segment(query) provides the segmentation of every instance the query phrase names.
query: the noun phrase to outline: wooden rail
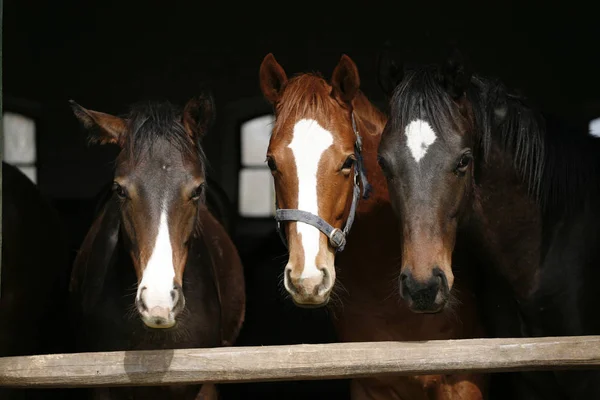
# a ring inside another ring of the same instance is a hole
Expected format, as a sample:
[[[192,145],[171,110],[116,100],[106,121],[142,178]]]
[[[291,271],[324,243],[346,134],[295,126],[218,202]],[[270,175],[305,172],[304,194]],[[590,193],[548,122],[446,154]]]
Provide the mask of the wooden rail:
[[[462,372],[501,372],[521,370],[600,368],[600,336],[499,339],[477,339],[419,342],[370,342],[303,345],[143,351],[61,354],[0,358],[0,386],[49,388],[54,387],[134,386],[169,384],[218,383],[329,379],[398,374],[405,375]]]

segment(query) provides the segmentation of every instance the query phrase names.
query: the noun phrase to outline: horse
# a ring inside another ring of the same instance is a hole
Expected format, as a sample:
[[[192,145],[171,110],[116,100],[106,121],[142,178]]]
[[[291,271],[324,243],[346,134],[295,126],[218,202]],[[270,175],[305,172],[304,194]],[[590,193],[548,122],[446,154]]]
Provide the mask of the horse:
[[[71,100],[71,106],[76,117],[91,134],[89,139],[94,143],[119,145],[120,150],[116,160],[112,186],[85,238],[74,263],[70,287],[77,326],[78,350],[84,351],[143,350],[232,346],[242,326],[245,310],[245,288],[242,264],[236,249],[225,229],[206,206],[207,180],[205,170],[207,161],[200,142],[214,121],[214,101],[211,93],[204,93],[189,100],[183,110],[167,102],[150,102],[133,105],[127,115],[120,117],[87,109]],[[97,391],[94,395],[115,398],[145,398],[151,396],[170,399],[216,398],[217,394],[211,385],[189,385],[140,388],[113,388]]]
[[[65,228],[56,211],[48,200],[41,194],[36,185],[17,168],[3,161],[2,167],[2,265],[0,307],[0,357],[59,353],[69,351],[68,311],[68,293],[69,255]],[[65,393],[57,388],[49,391],[0,388],[0,398],[5,399],[56,398],[63,398]]]
[[[596,283],[600,281],[600,230],[596,227],[600,216],[600,142],[589,135],[570,131],[567,136],[522,94],[509,88],[498,79],[474,74],[457,50],[444,63],[415,65],[404,70],[391,62],[382,63],[380,81],[389,97],[390,114],[378,150],[379,164],[386,177],[392,202],[404,233],[402,270],[406,276],[416,271],[450,271],[452,258],[469,258],[482,268],[479,288],[481,309],[487,318],[486,325],[489,334],[497,337],[587,335],[600,333],[600,323],[596,315]],[[560,399],[600,398],[600,376],[598,371],[518,373],[509,385],[512,392],[498,398]]]
[[[401,302],[394,285],[400,256],[397,244],[400,234],[390,202],[385,179],[377,164],[377,148],[387,117],[373,105],[360,89],[360,79],[357,67],[350,57],[343,55],[334,69],[331,80],[327,81],[318,73],[302,73],[288,79],[286,73],[270,52],[263,60],[259,71],[261,91],[274,108],[275,120],[265,160],[273,175],[276,195],[276,219],[282,240],[288,247],[289,258],[283,272],[283,284],[293,302],[300,307],[328,307],[338,339],[344,342],[401,340],[406,341],[479,337],[482,333],[476,317],[476,309],[466,281],[457,279],[454,302],[435,313],[426,311],[429,304]],[[351,399],[481,399],[485,391],[486,377],[474,374],[399,376],[351,380]]]

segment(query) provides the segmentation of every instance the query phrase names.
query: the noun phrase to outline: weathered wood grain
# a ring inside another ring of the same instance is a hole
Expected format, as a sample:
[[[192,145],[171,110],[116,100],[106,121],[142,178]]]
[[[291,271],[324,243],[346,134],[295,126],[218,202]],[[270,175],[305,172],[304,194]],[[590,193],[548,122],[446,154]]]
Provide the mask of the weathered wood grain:
[[[178,384],[187,384],[207,382],[222,383],[285,380],[306,380],[360,377],[377,375],[446,373],[470,371],[499,372],[522,370],[600,368],[600,336],[575,337],[453,340],[422,342],[375,342],[253,347],[231,347],[225,348],[66,354],[0,358],[0,385],[19,387],[64,387]]]

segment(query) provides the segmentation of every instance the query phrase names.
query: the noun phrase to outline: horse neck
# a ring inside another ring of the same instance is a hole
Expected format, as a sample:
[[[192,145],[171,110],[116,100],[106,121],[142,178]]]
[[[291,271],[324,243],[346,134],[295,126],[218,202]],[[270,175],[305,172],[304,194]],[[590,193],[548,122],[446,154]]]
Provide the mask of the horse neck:
[[[353,107],[358,130],[362,140],[363,146],[363,150],[362,155],[367,178],[372,190],[370,197],[362,200],[359,204],[358,211],[359,214],[367,212],[378,202],[385,202],[389,203],[389,198],[386,181],[377,161],[377,154],[382,132],[387,121],[387,117],[376,107],[374,106],[362,92],[359,92],[353,102]]]
[[[537,273],[540,263],[542,240],[541,209],[536,200],[529,191],[527,185],[516,171],[511,157],[496,144],[493,143],[488,159],[481,165],[473,184],[474,189],[472,213],[468,223],[474,230],[464,230],[471,234],[469,240],[478,244],[475,248],[483,249],[480,262],[494,265],[497,271],[509,281],[516,294],[521,298],[525,298],[536,285]],[[466,245],[467,249],[475,247]]]
[[[387,119],[363,94],[359,94],[353,103],[357,128],[361,136],[363,144],[363,157],[367,178],[372,188],[370,196],[366,199],[360,199],[354,224],[349,239],[349,243],[345,250],[340,254],[340,262],[345,265],[341,274],[341,279],[346,281],[346,285],[358,284],[357,290],[361,290],[366,280],[373,283],[367,287],[376,288],[376,292],[384,291],[387,295],[393,291],[391,276],[396,276],[399,257],[398,247],[400,239],[399,225],[391,207],[385,178],[377,162],[377,153],[381,135]],[[379,273],[374,274],[364,266],[368,264],[377,265]]]
[[[533,187],[539,192],[532,193],[530,177],[515,168],[515,158],[496,138],[491,143],[491,151],[487,160],[482,166],[475,187],[479,195],[476,199],[475,215],[478,222],[482,239],[492,261],[511,283],[520,297],[525,297],[538,286],[537,279],[547,253],[555,241],[556,228],[567,229],[582,218],[594,218],[591,214],[584,215],[600,198],[600,162],[597,156],[600,143],[579,132],[565,132],[560,125],[561,133],[543,131],[543,154],[535,158],[534,162],[544,162]],[[545,124],[552,129],[557,129],[555,124]]]

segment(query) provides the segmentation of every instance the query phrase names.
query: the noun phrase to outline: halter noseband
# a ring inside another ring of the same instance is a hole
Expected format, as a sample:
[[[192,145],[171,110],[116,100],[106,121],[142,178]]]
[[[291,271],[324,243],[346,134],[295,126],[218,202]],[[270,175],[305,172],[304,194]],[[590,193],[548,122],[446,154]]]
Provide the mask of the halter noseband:
[[[287,241],[285,236],[281,229],[281,221],[293,221],[306,223],[318,229],[328,237],[330,243],[338,252],[344,249],[346,242],[346,238],[350,230],[354,220],[356,211],[361,194],[361,183],[363,190],[362,198],[368,198],[370,191],[370,186],[367,180],[362,155],[362,140],[358,131],[355,120],[354,113],[351,112],[352,127],[356,137],[354,148],[356,160],[354,167],[354,173],[353,196],[351,207],[346,223],[342,230],[335,228],[319,216],[306,211],[295,209],[276,209],[275,218],[277,222],[277,230],[284,244],[287,248]]]

